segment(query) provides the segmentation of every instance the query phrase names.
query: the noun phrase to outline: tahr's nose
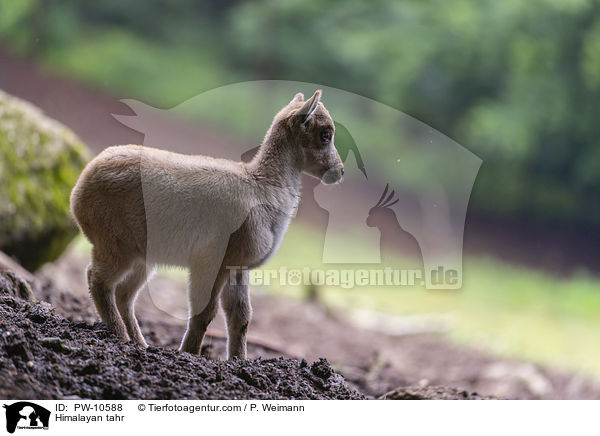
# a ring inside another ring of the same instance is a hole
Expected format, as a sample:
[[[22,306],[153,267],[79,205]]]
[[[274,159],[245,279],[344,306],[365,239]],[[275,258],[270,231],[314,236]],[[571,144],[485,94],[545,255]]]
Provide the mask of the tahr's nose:
[[[342,166],[340,170],[341,175],[344,175],[344,167]]]

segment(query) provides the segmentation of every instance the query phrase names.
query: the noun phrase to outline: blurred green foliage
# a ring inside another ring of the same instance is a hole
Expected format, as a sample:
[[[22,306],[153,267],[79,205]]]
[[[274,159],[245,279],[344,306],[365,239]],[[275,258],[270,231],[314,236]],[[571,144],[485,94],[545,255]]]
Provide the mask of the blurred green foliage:
[[[76,234],[75,226],[70,217],[69,208],[70,192],[86,162],[87,149],[72,132],[60,124],[44,116],[38,108],[0,91],[0,199],[0,249],[16,257],[27,269],[34,270],[43,263],[54,259],[60,255],[68,243]]]
[[[600,92],[600,3],[589,0],[507,0],[405,1],[377,0],[366,2],[351,0],[333,4],[318,0],[203,1],[179,0],[168,2],[107,0],[99,2],[25,0],[18,2],[0,0],[0,39],[15,50],[39,57],[55,70],[90,81],[113,92],[141,98],[155,105],[172,106],[202,91],[236,81],[264,79],[283,79],[318,83],[365,95],[412,115],[456,140],[485,161],[473,192],[471,210],[576,225],[600,226],[600,148],[597,143],[600,133],[596,107]]]

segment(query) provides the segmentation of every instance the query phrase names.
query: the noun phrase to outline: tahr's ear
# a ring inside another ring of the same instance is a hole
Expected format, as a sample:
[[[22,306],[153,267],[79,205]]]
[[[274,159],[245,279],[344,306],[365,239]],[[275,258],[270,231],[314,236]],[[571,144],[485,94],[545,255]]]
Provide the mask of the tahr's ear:
[[[296,103],[298,102],[302,102],[304,101],[304,97],[303,93],[297,93],[294,97],[290,102],[290,104]]]
[[[306,124],[312,117],[317,109],[321,96],[322,92],[321,90],[317,90],[310,99],[305,102],[305,103],[299,110],[295,115],[299,117],[302,124]]]

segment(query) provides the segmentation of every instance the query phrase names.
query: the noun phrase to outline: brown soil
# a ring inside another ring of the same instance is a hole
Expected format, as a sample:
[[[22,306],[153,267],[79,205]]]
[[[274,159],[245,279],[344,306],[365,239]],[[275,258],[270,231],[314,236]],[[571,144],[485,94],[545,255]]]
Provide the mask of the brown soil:
[[[145,349],[121,341],[108,331],[103,323],[68,319],[56,312],[70,311],[76,319],[93,319],[86,302],[71,294],[57,291],[48,283],[35,287],[38,294],[60,305],[59,311],[46,301],[38,302],[26,300],[28,296],[20,279],[13,274],[0,273],[0,397],[8,399],[28,398],[39,399],[366,399],[364,395],[348,385],[340,374],[336,373],[323,357],[310,364],[304,359],[279,357],[224,361],[213,358],[224,351],[224,341],[217,336],[203,348],[203,356],[179,353],[163,347],[151,346]],[[491,399],[477,394],[449,387],[438,386],[398,388],[383,395],[381,399]],[[153,334],[160,332],[163,338],[169,337],[166,333],[174,331],[173,327],[160,322],[144,323],[145,332],[151,325]],[[249,346],[251,354],[277,354],[271,347],[251,342]]]
[[[458,389],[455,398],[460,398],[462,391],[500,398],[531,399],[600,399],[600,383],[586,376],[514,359],[508,359],[486,351],[453,343],[442,333],[381,333],[353,324],[345,312],[326,307],[317,301],[305,301],[262,293],[257,289],[252,289],[252,300],[254,315],[249,331],[249,359],[268,359],[283,356],[311,361],[326,357],[335,371],[343,375],[348,383],[369,398],[377,398],[391,391],[403,388],[432,393],[432,386],[443,386]],[[144,335],[151,344],[176,350],[184,333],[185,321],[167,314],[177,312],[177,308],[185,308],[185,284],[160,276],[153,280],[152,296],[147,288],[141,292],[136,307]],[[37,294],[53,305],[58,313],[73,321],[95,322],[97,317],[86,291],[84,269],[88,260],[86,255],[70,248],[60,260],[45,267],[39,275],[46,278],[51,277],[59,289],[68,289],[73,292],[59,292],[48,286]],[[202,353],[210,359],[226,359],[226,346],[223,320],[219,315],[211,325]]]
[[[331,310],[319,303],[275,296],[253,291],[254,318],[250,330],[248,352],[250,361],[226,361],[226,343],[222,321],[219,316],[211,326],[200,357],[175,352],[185,328],[185,322],[157,309],[147,289],[143,290],[136,306],[143,333],[152,346],[144,351],[129,343],[121,343],[99,323],[92,304],[85,292],[84,275],[86,256],[71,249],[57,262],[46,266],[38,275],[44,285],[34,286],[34,293],[44,302],[34,303],[23,300],[22,288],[12,276],[0,281],[0,289],[12,289],[14,293],[0,292],[0,397],[13,398],[198,398],[363,398],[416,399],[477,399],[486,397],[533,399],[600,399],[600,385],[594,380],[580,375],[494,355],[484,351],[454,344],[442,334],[386,334],[358,327],[348,320],[343,312]],[[156,280],[165,299],[176,305],[184,296],[184,284],[159,276]],[[66,283],[73,292],[64,291]],[[50,276],[59,286],[49,281]]]
[[[432,386],[428,387],[416,387],[400,388],[385,394],[379,399],[394,400],[453,400],[457,399],[466,400],[474,400],[493,399],[490,397],[482,396],[476,393],[470,393],[464,390],[462,390],[440,386]]]
[[[77,322],[68,320],[54,312],[50,304],[23,300],[2,282],[0,286],[0,397],[10,399],[24,398],[41,399],[72,398],[103,399],[364,399],[363,395],[346,385],[342,377],[333,371],[326,359],[319,359],[312,363],[282,357],[267,359],[221,361],[152,346],[145,350],[130,343],[122,343],[101,323]],[[78,303],[74,302],[71,308],[78,307]]]

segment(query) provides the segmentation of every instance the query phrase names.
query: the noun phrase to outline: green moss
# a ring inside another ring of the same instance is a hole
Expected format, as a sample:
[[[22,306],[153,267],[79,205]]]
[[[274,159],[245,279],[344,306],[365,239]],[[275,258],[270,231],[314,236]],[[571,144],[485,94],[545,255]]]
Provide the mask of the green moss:
[[[0,250],[17,257],[25,267],[34,270],[43,263],[54,259],[59,255],[76,232],[69,213],[69,194],[89,156],[86,146],[68,128],[45,116],[34,106],[0,91]]]

